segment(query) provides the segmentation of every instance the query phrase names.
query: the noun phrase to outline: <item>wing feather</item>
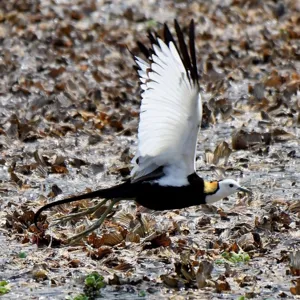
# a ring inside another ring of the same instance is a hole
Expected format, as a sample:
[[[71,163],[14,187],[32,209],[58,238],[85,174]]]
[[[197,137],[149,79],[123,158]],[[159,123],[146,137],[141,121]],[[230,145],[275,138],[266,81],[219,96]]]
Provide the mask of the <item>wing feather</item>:
[[[178,47],[167,25],[164,26],[164,41],[150,32],[148,36],[152,44],[152,48],[148,49],[142,44],[138,43],[141,50],[146,56],[148,63],[139,57],[133,56],[136,62],[141,83],[142,97],[140,120],[138,132],[138,150],[133,160],[134,166],[131,174],[134,182],[162,167],[165,174],[164,184],[172,185],[179,185],[186,182],[186,177],[195,171],[195,150],[202,114],[202,107],[198,81],[195,50],[194,25],[192,20],[189,29],[189,51],[184,40],[183,32],[175,19],[175,28],[179,44]],[[176,173],[176,180],[172,183],[168,179]]]

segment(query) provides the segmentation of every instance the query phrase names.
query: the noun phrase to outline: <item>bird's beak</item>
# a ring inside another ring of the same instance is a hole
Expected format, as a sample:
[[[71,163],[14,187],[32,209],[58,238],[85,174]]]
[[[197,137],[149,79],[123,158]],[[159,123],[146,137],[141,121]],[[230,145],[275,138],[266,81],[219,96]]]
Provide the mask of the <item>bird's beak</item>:
[[[252,191],[243,187],[240,187],[236,190],[241,191],[245,193],[252,194]]]

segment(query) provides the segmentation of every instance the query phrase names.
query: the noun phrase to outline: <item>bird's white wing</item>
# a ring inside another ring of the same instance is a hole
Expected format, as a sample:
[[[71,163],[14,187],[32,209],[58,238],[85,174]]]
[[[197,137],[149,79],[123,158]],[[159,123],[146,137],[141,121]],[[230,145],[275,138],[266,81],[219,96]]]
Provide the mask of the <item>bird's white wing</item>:
[[[187,51],[187,47],[184,41],[182,32],[176,20],[175,25],[180,48],[176,47],[175,42],[166,25],[165,26],[165,43],[162,39],[151,36],[152,48],[148,53],[149,63],[135,56],[142,89],[142,100],[140,112],[140,121],[138,131],[138,150],[133,160],[134,166],[131,174],[134,181],[152,172],[161,166],[165,166],[164,173],[175,174],[177,179],[161,183],[168,185],[181,185],[185,183],[187,176],[195,172],[195,152],[198,130],[201,124],[202,110],[201,98],[199,92],[194,43],[194,25],[191,21],[190,30],[190,56]],[[144,54],[147,49],[143,46]]]

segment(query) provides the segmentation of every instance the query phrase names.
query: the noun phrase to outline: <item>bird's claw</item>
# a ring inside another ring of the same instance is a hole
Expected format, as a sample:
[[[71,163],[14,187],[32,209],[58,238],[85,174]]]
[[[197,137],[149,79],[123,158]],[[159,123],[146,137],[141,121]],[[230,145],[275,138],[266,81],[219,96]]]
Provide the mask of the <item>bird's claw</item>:
[[[113,207],[119,200],[117,199],[114,200],[113,199],[106,209],[99,219],[98,219],[89,227],[84,231],[78,234],[73,236],[65,241],[67,242],[65,243],[72,244],[73,244],[77,242],[88,235],[95,230],[101,226],[105,219],[108,214],[112,211]]]
[[[105,199],[96,205],[87,209],[85,209],[76,213],[70,214],[66,216],[64,216],[60,218],[58,218],[53,221],[54,222],[53,226],[54,225],[60,224],[60,223],[69,221],[76,218],[81,217],[92,214],[94,213],[108,201],[108,199]]]

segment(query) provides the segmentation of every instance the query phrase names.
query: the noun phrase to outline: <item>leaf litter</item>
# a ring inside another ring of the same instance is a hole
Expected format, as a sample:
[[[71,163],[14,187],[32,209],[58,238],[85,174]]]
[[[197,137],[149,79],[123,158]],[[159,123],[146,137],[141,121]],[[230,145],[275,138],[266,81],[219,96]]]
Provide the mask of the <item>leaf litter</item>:
[[[14,0],[0,3],[0,70],[2,77],[0,84],[0,239],[2,250],[0,257],[0,280],[3,284],[3,296],[24,298],[47,297],[58,299],[82,294],[88,274],[96,270],[108,285],[100,290],[107,299],[164,298],[218,299],[259,298],[291,298],[299,296],[299,232],[300,218],[299,157],[300,58],[299,2],[295,0],[281,2],[233,1],[224,3],[203,1],[185,2],[161,1],[160,8],[153,2],[72,1],[20,1]],[[49,201],[87,190],[110,186],[126,178],[130,171],[130,162],[136,147],[136,134],[140,101],[137,77],[132,68],[133,63],[127,47],[136,53],[136,40],[146,41],[147,29],[160,30],[164,21],[171,25],[175,16],[184,27],[192,17],[196,24],[196,41],[204,104],[202,127],[197,150],[197,171],[206,179],[229,177],[237,178],[254,191],[252,197],[235,195],[213,206],[203,206],[165,212],[154,212],[126,201],[118,205],[100,229],[76,246],[64,244],[68,237],[83,230],[101,214],[103,207],[89,217],[82,217],[56,224],[56,218],[94,206],[98,202],[84,201],[58,207],[44,213],[39,221],[40,231],[32,224],[34,211]]]

